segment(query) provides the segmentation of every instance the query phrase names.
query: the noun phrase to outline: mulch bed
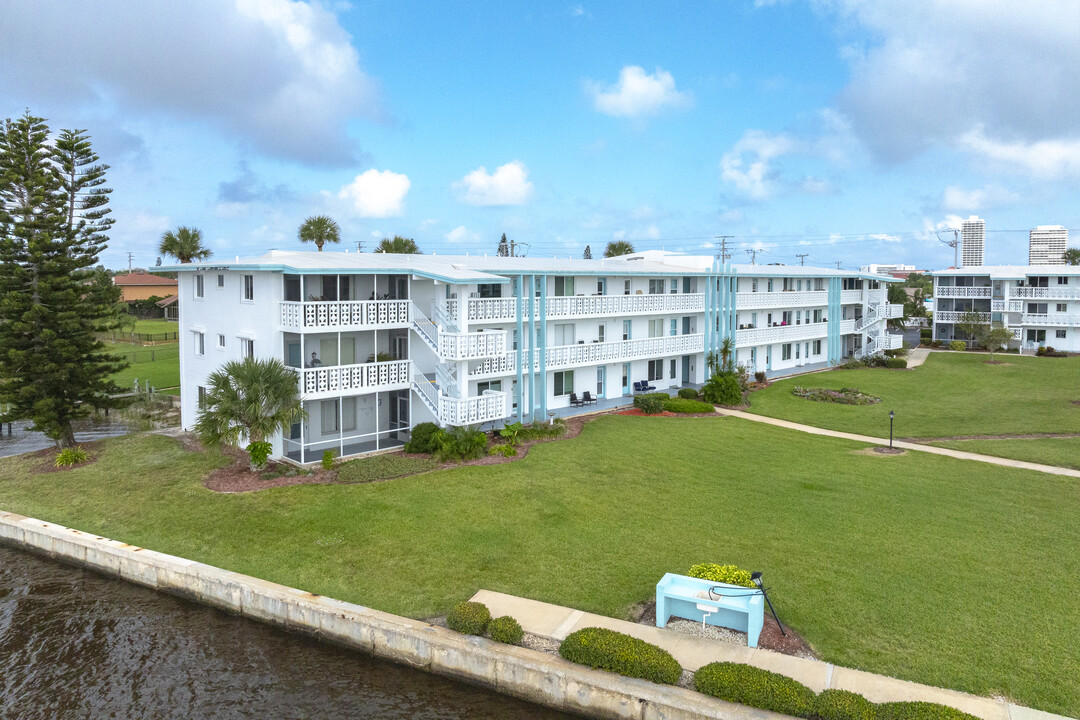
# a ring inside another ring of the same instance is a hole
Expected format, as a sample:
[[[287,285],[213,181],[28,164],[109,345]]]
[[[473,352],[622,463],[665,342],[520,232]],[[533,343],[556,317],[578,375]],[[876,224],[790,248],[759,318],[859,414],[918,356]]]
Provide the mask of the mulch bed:
[[[900,455],[906,452],[904,449],[900,448],[880,446],[875,446],[872,450],[876,453],[884,455]]]
[[[105,443],[101,440],[82,443],[76,443],[90,455],[86,462],[74,465],[57,467],[55,463],[57,455],[60,451],[55,448],[48,448],[27,454],[32,459],[39,462],[33,465],[31,471],[40,474],[63,472],[91,465],[97,461],[97,452]]]

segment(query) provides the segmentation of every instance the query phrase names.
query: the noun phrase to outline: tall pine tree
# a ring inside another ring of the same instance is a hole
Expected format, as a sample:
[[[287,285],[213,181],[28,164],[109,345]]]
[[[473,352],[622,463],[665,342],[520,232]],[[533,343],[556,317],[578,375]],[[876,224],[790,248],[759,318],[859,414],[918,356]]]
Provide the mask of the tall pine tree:
[[[108,353],[96,333],[118,327],[116,308],[121,293],[103,270],[93,269],[108,240],[106,233],[113,223],[107,206],[110,190],[103,187],[108,166],[99,163],[84,130],[64,130],[51,142],[45,120],[27,114],[15,120],[7,119],[0,130],[0,407],[5,407],[0,421],[27,419],[63,448],[75,445],[72,421],[88,416],[93,409],[117,406],[112,396],[122,390],[108,378],[126,365]]]
[[[503,233],[497,249],[497,257],[509,257],[510,254],[509,247],[505,233]]]
[[[589,260],[592,259],[591,246],[587,244],[583,254],[583,259]]]

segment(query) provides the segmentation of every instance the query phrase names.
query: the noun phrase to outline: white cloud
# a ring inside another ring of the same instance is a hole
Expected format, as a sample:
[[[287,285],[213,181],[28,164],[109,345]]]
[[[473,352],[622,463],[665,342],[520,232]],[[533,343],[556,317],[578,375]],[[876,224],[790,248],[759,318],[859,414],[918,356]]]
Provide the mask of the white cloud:
[[[338,193],[338,198],[347,201],[350,210],[361,217],[372,218],[383,218],[400,216],[403,212],[403,203],[411,184],[407,175],[394,173],[388,170],[382,171],[371,169],[355,177],[351,183],[342,187]]]
[[[769,165],[772,160],[792,152],[796,149],[797,143],[790,137],[784,134],[772,134],[757,130],[750,130],[721,158],[721,180],[730,184],[742,195],[752,200],[765,200],[773,194],[778,180],[776,173]]]
[[[982,188],[965,190],[957,186],[947,186],[943,192],[942,209],[954,212],[977,212],[992,207],[1008,204],[1017,201],[1020,197],[1015,193],[995,185],[989,185]]]
[[[532,193],[533,185],[528,179],[528,169],[519,161],[515,160],[497,168],[493,173],[489,173],[483,166],[469,173],[453,185],[459,192],[462,201],[468,204],[479,206],[497,206],[522,205],[528,202]]]
[[[445,234],[445,239],[451,243],[456,243],[475,242],[480,239],[478,234],[470,231],[462,224]]]
[[[335,15],[320,4],[287,0],[194,0],[172,4],[148,3],[143,0],[114,0],[104,4],[72,3],[59,12],[47,12],[37,3],[8,5],[0,28],[0,97],[18,98],[18,104],[62,108],[81,117],[99,113],[202,121],[268,155],[320,165],[346,165],[355,161],[359,152],[345,130],[347,122],[359,116],[379,121],[383,116],[377,85],[361,68],[357,51]]]
[[[894,235],[879,233],[877,234],[871,234],[869,237],[872,239],[890,243],[897,243],[901,241],[901,237]]]
[[[1080,176],[1080,139],[1057,139],[1028,142],[1017,141],[1007,142],[987,138],[981,126],[973,129],[960,137],[960,146],[991,162],[1000,163],[1021,169],[1037,177],[1048,179],[1054,179],[1064,176]]]
[[[617,117],[638,117],[657,114],[668,108],[683,109],[693,105],[693,93],[677,91],[672,74],[657,68],[654,74],[646,74],[641,66],[625,66],[620,72],[619,80],[616,84],[606,87],[599,83],[592,82],[586,83],[586,90],[592,96],[595,109],[605,114]]]

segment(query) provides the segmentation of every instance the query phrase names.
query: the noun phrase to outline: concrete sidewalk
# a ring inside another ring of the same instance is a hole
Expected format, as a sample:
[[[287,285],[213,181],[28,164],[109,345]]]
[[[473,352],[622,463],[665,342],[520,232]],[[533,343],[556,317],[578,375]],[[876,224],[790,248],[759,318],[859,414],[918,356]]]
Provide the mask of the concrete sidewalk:
[[[952,457],[957,459],[970,460],[1014,468],[1032,470],[1046,473],[1080,478],[1080,470],[962,451],[903,441],[894,441],[892,446],[902,449]],[[882,446],[889,446],[889,439],[831,430],[775,418],[724,408],[715,409],[719,414],[799,431],[811,434],[840,438]]]
[[[907,368],[910,369],[920,366],[926,361],[930,353],[930,348],[916,348],[911,350],[910,350],[907,356]]]
[[[665,649],[687,670],[693,671],[710,662],[722,661],[748,664],[791,677],[817,692],[828,688],[843,689],[858,693],[873,702],[906,701],[923,701],[944,704],[987,720],[1064,720],[1061,716],[1005,702],[832,665],[821,661],[794,657],[767,650],[700,638],[673,631],[588,613],[582,611],[487,590],[480,590],[470,600],[487,605],[493,617],[508,615],[516,619],[526,632],[559,641],[576,630],[587,627],[603,627],[636,637]]]

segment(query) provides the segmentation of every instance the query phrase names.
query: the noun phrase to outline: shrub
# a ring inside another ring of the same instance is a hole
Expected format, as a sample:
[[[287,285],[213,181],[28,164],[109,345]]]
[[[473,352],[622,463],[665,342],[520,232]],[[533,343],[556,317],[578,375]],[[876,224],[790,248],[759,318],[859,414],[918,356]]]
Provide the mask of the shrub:
[[[448,431],[441,431],[437,436],[439,448],[436,452],[436,457],[441,461],[458,461],[476,459],[484,455],[487,445],[487,437],[485,433],[473,428],[462,426],[457,426]]]
[[[756,587],[752,581],[750,572],[739,568],[735,565],[721,565],[713,563],[694,564],[687,573],[691,577],[722,583],[747,587]]]
[[[446,618],[447,626],[451,629],[461,633],[466,634],[482,636],[491,619],[490,612],[484,604],[476,602],[461,602],[452,609]]]
[[[889,358],[886,363],[886,368],[897,369],[903,369],[907,368],[907,360],[903,358]]]
[[[333,469],[336,454],[334,450],[330,449],[323,452],[321,462],[322,468],[328,471]]]
[[[738,406],[742,404],[743,397],[739,382],[733,373],[725,372],[716,374],[710,377],[703,389],[704,400],[709,403],[730,406]]]
[[[881,398],[860,392],[857,388],[844,388],[837,390],[822,388],[808,388],[801,386],[795,386],[791,393],[802,398],[815,401],[854,405],[867,405],[879,403]]]
[[[409,441],[404,446],[405,451],[411,453],[435,453],[439,448],[437,437],[440,431],[439,427],[436,423],[430,422],[424,422],[418,424],[411,429]]]
[[[920,339],[924,339],[927,340],[932,339],[932,329],[928,328],[920,328]]]
[[[886,365],[888,358],[881,354],[875,354],[864,357],[862,361],[864,366],[869,367],[886,367]]]
[[[639,409],[646,414],[657,414],[663,411],[665,400],[669,399],[667,395],[662,393],[647,393],[634,396],[634,407]]]
[[[613,672],[626,676],[645,679],[660,683],[674,684],[679,680],[682,670],[678,662],[665,650],[632,636],[602,628],[590,627],[576,631],[565,638],[559,648],[560,655],[570,661]]]
[[[495,641],[513,645],[519,645],[523,637],[523,631],[520,625],[513,617],[507,616],[501,616],[490,621],[487,627],[488,636]]]
[[[559,437],[565,434],[566,428],[564,418],[554,418],[552,423],[538,422],[525,426],[519,435],[519,442],[526,442],[535,440]]]
[[[963,712],[954,708],[940,704],[925,702],[910,701],[906,702],[890,702],[877,705],[877,720],[976,720],[975,716]]]
[[[957,351],[965,351],[967,348],[967,343],[963,341],[959,340],[954,340],[949,343],[950,350]]]
[[[247,445],[246,450],[249,455],[251,463],[257,468],[261,468],[266,465],[273,448],[273,446],[270,442],[262,441],[254,442]]]
[[[524,425],[520,422],[508,424],[499,430],[499,434],[506,442],[509,446],[515,446],[519,444],[521,434],[524,429]]]
[[[337,479],[342,482],[355,483],[361,483],[400,477],[428,471],[438,467],[438,462],[430,458],[420,458],[406,457],[396,453],[388,453],[344,462],[337,467]]]
[[[497,444],[491,447],[488,454],[493,456],[496,455],[500,455],[504,457],[512,457],[518,454],[515,446],[509,443],[504,443],[500,444]]]
[[[680,398],[694,400],[698,399],[699,395],[698,391],[692,388],[683,388],[678,391],[678,397]]]
[[[87,462],[89,458],[87,451],[80,446],[76,446],[62,449],[58,454],[55,461],[55,467],[67,467]]]
[[[765,371],[756,371],[754,374],[755,381],[760,384],[764,384],[767,378]]]
[[[698,691],[724,700],[797,717],[808,718],[815,702],[815,693],[807,687],[789,677],[748,665],[724,662],[714,662],[701,667],[694,675],[694,687]]]
[[[853,692],[837,689],[826,689],[817,695],[810,713],[811,720],[876,720],[877,712],[877,707],[862,696]]]
[[[695,399],[673,398],[669,398],[663,402],[663,410],[676,413],[714,413],[714,407],[709,403],[699,401]]]

